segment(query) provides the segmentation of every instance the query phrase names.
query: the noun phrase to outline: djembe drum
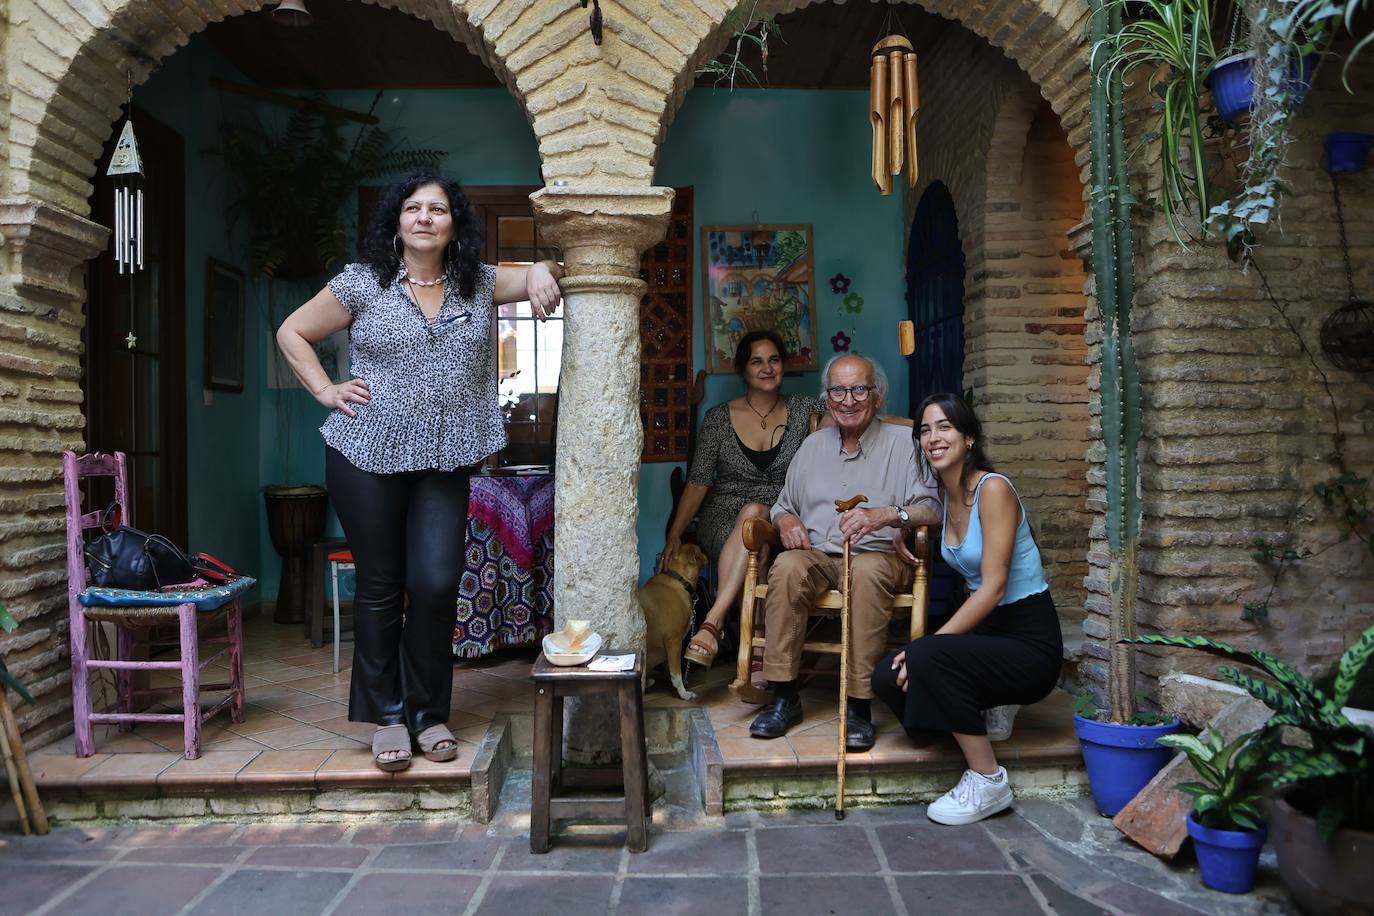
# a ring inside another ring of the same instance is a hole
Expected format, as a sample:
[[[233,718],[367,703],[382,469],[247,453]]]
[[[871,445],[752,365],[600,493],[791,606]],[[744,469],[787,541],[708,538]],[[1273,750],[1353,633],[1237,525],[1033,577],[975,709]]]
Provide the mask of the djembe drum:
[[[281,555],[283,562],[274,619],[278,623],[298,623],[302,621],[309,606],[308,585],[308,552],[311,541],[322,536],[325,525],[328,494],[323,487],[311,485],[269,487],[264,490],[270,538],[275,549]]]

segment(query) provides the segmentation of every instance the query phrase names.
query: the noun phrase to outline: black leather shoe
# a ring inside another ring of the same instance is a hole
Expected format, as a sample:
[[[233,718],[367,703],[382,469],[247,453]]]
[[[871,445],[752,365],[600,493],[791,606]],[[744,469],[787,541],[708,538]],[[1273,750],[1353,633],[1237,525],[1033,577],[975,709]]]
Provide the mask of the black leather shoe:
[[[783,736],[789,728],[801,722],[803,713],[800,701],[777,698],[763,709],[750,726],[750,735],[757,738],[772,739]]]
[[[876,730],[871,721],[863,718],[852,711],[848,711],[846,719],[846,748],[851,751],[862,751],[870,749],[876,742]]]

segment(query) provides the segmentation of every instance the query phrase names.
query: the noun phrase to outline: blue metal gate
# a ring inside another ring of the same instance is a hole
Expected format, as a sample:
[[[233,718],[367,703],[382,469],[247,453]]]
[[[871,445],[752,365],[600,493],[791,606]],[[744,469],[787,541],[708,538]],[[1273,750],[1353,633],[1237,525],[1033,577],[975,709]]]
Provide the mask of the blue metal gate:
[[[916,350],[909,358],[910,407],[914,415],[924,397],[937,392],[962,392],[964,288],[965,260],[960,240],[954,203],[947,187],[939,181],[932,183],[923,194],[912,223],[907,259],[907,300],[909,315],[916,328]],[[931,573],[931,605],[932,629],[958,609],[964,593],[962,579],[942,561],[936,549]]]
[[[938,181],[931,184],[923,194],[913,220],[907,257],[907,300],[910,317],[916,328],[916,352],[909,358],[910,402],[913,412],[926,396],[938,391],[961,392],[964,344],[963,307],[965,260],[960,241],[954,203],[947,187]]]

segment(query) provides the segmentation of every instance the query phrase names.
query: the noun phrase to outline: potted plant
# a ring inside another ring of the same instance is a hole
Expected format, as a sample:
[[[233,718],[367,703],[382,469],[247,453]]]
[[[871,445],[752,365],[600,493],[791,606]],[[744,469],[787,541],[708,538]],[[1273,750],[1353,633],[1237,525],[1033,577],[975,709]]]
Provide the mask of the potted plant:
[[[1178,718],[1150,710],[1137,709],[1124,721],[1113,721],[1108,711],[1098,709],[1088,697],[1075,701],[1074,727],[1079,739],[1094,801],[1100,813],[1109,817],[1116,815],[1175,755],[1163,741],[1180,730],[1182,724]]]
[[[1273,805],[1270,826],[1275,843],[1281,879],[1304,912],[1319,914],[1364,912],[1374,898],[1374,728],[1354,722],[1344,709],[1366,663],[1374,653],[1374,626],[1370,626],[1341,656],[1329,690],[1321,688],[1284,661],[1261,651],[1240,649],[1206,637],[1150,635],[1136,638],[1134,642],[1196,649],[1261,669],[1268,679],[1225,665],[1217,672],[1264,703],[1275,713],[1255,739],[1268,761],[1264,778],[1280,792]]]
[[[1185,754],[1199,776],[1199,781],[1179,783],[1176,788],[1193,798],[1193,806],[1187,817],[1187,829],[1194,843],[1204,885],[1228,893],[1246,893],[1254,886],[1259,856],[1268,834],[1257,806],[1262,796],[1257,775],[1264,762],[1263,746],[1254,741],[1258,732],[1247,732],[1228,743],[1220,731],[1210,725],[1201,735],[1171,735],[1159,739],[1159,744]]]

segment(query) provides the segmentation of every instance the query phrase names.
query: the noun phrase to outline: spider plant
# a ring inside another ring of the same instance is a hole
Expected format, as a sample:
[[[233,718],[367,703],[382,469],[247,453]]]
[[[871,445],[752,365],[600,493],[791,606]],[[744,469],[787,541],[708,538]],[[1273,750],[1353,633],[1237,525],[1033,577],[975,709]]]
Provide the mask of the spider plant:
[[[1177,241],[1186,247],[1180,216],[1182,212],[1197,213],[1200,237],[1207,230],[1204,221],[1212,199],[1202,141],[1204,122],[1201,106],[1205,78],[1220,55],[1212,37],[1213,0],[1131,0],[1128,11],[1133,17],[1112,34],[1095,43],[1091,51],[1099,78],[1108,81],[1119,78],[1128,86],[1132,75],[1143,69],[1154,82],[1150,87],[1158,114],[1157,136],[1162,145],[1160,160],[1162,187],[1160,206]],[[1107,5],[1119,5],[1126,12],[1126,0],[1113,0]]]
[[[23,684],[18,681],[8,670],[2,656],[0,656],[0,686],[13,691],[28,703],[34,704],[35,700]],[[0,631],[11,632],[17,628],[17,622],[4,605],[0,605]]]

